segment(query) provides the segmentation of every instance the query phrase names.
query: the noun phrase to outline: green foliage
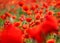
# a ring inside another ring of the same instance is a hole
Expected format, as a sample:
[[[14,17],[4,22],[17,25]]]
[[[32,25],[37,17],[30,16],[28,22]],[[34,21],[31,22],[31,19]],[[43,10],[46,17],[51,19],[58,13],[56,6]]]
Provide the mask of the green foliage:
[[[3,26],[4,22],[4,20],[0,19],[0,26]]]

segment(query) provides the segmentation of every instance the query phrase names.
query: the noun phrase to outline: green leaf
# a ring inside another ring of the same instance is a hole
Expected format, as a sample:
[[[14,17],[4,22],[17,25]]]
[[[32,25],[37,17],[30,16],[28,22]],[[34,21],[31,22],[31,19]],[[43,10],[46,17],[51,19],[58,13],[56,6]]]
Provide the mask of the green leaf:
[[[1,18],[0,20],[0,25],[1,27],[4,23],[4,22]]]

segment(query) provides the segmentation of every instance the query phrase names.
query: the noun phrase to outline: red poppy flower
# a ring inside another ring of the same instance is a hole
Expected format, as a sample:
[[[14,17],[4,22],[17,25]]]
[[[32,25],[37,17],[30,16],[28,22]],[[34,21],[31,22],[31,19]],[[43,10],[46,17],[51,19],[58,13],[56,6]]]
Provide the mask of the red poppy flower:
[[[29,9],[34,10],[36,9],[36,6],[35,5],[31,5],[31,8]]]
[[[54,39],[51,39],[47,40],[47,43],[56,43],[56,40]]]
[[[35,17],[37,20],[40,19],[40,14],[36,14]]]
[[[25,5],[22,7],[24,11],[28,11],[29,9],[30,8],[26,5]]]
[[[19,20],[24,21],[25,20],[25,16],[22,14],[19,19]]]
[[[4,20],[5,18],[6,20],[6,14],[5,16],[4,14],[0,16],[0,18]]]
[[[47,3],[43,3],[43,7],[45,8],[49,8],[48,7]]]
[[[55,7],[58,8],[60,8],[60,0],[58,3],[57,1]]]
[[[16,18],[15,14],[14,16],[12,16],[13,19],[17,19]]]
[[[50,15],[47,15],[46,18],[46,20],[41,24],[42,30],[45,34],[52,32],[57,32],[58,30],[58,25],[57,21],[54,16]]]
[[[37,43],[42,43],[44,38],[43,39],[42,35],[39,25],[36,26],[29,29],[28,29],[27,33],[31,36],[30,37],[37,41]]]
[[[11,14],[7,12],[5,14],[7,17],[11,17]]]
[[[22,2],[21,0],[18,4],[22,7],[24,4],[23,0]]]
[[[21,27],[24,29],[27,29],[28,27],[29,26],[25,24]]]
[[[39,11],[40,15],[43,13],[43,10],[41,10]]]
[[[11,25],[9,25],[5,28],[4,29],[2,33],[2,38],[1,36],[2,39],[2,41],[1,39],[2,43],[22,43],[22,31],[18,28],[17,28],[10,24]]]
[[[57,15],[60,16],[60,12],[57,12]]]
[[[38,26],[34,26],[36,27],[29,28],[27,31],[27,33],[28,33],[33,37],[37,34],[39,34],[39,30],[40,31]]]
[[[16,27],[20,25],[20,22],[16,22],[15,21],[14,26],[16,26]]]
[[[26,13],[29,15],[33,14],[32,13],[32,12],[28,10]]]
[[[34,13],[37,14],[38,12],[38,10],[34,10]]]
[[[31,18],[26,18],[26,21],[29,22],[33,19]]]
[[[34,26],[35,24],[34,20],[33,22],[32,20],[29,25],[30,26]]]
[[[35,0],[31,0],[32,3],[37,1]]]
[[[44,41],[44,37],[40,34],[41,35],[36,35],[35,39],[37,42],[38,43],[43,43]]]
[[[39,4],[34,5],[36,6],[37,9],[39,6]]]
[[[0,43],[1,43],[1,42],[2,30],[0,28]]]
[[[35,25],[39,25],[40,23],[39,19],[38,21],[37,19],[35,22]]]

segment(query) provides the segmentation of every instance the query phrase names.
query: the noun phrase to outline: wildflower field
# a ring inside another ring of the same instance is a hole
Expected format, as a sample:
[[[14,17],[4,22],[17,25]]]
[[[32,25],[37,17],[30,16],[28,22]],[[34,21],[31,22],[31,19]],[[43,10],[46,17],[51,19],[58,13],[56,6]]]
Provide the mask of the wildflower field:
[[[60,0],[0,0],[0,43],[60,43]]]

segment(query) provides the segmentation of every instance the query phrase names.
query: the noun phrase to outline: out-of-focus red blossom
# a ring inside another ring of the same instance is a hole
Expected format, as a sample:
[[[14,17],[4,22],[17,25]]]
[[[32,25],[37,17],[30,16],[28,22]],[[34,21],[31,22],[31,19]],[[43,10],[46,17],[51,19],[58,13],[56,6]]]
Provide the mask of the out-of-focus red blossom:
[[[26,18],[27,23],[28,22],[31,22],[32,18]]]
[[[1,38],[1,30],[0,32],[0,38]],[[1,40],[1,39],[0,39],[0,40]]]
[[[53,32],[57,33],[58,29],[58,24],[56,20],[57,20],[54,16],[50,15],[46,15],[46,20],[41,24],[41,28],[44,33],[47,34],[51,32]]]
[[[60,33],[56,32],[58,31],[58,24],[60,23],[60,19],[57,20],[54,16],[54,12],[53,11],[49,11],[51,5],[52,6],[55,8],[60,8],[60,0],[56,1],[58,0],[17,0],[19,1],[15,0],[11,0],[7,1],[9,0],[2,1],[4,0],[0,0],[0,4],[2,4],[0,7],[0,9],[5,8],[7,5],[8,8],[6,9],[10,9],[10,6],[19,4],[20,5],[16,7],[17,8],[19,8],[19,6],[22,8],[22,11],[26,13],[26,15],[27,13],[29,17],[25,18],[24,14],[21,14],[20,18],[19,16],[19,20],[22,22],[15,22],[12,24],[11,25],[10,21],[6,21],[4,24],[4,30],[2,32],[2,36],[0,31],[0,36],[2,39],[1,38],[1,43],[23,43],[24,42],[22,38],[26,39],[24,38],[29,38],[29,37],[37,41],[37,43],[42,43],[47,40],[45,40],[46,35],[48,35],[48,34],[53,32],[56,33],[60,34]],[[1,17],[4,21],[7,17],[12,17],[14,19],[17,17],[13,15],[12,15],[8,12],[4,13],[6,14],[0,16],[0,19]],[[25,20],[29,23],[27,24],[23,24],[22,27],[24,29],[23,32],[18,28],[16,27],[21,26],[19,25],[23,23],[24,20],[25,22]],[[57,41],[54,39],[50,39],[49,41],[48,39],[46,43],[54,43]],[[32,18],[28,18],[33,15],[32,14],[36,14],[34,16],[34,21]],[[56,16],[60,18],[60,12],[58,12],[57,14],[58,15]],[[12,8],[11,11],[15,12],[15,9],[14,7],[14,11]],[[22,36],[25,35],[24,37]],[[45,9],[45,13],[44,11]],[[24,35],[23,33],[24,31]],[[27,36],[26,34],[27,32]],[[41,17],[42,16],[44,17]]]
[[[29,1],[25,0],[23,0],[27,2],[25,3],[35,3],[37,1],[35,0],[27,0]]]
[[[25,23],[22,27],[23,29],[27,29],[29,26],[26,24]]]
[[[32,12],[28,10],[26,13],[29,15],[33,14],[32,13]]]
[[[19,19],[19,20],[24,21],[25,20],[25,16],[22,14]]]
[[[50,6],[53,0],[48,0],[50,1],[46,0],[46,3]]]
[[[42,43],[44,38],[43,39],[42,35],[39,25],[37,25],[27,30],[27,32],[30,36],[31,37],[37,41],[37,43]]]
[[[45,39],[43,39],[45,38],[40,35],[37,35],[35,38],[37,42],[38,43],[43,43]]]
[[[22,43],[22,31],[18,28],[17,28],[11,24],[7,24],[9,25],[5,28],[4,29],[2,33],[2,38],[1,36],[2,40],[1,39],[2,42],[0,43]]]
[[[23,21],[24,19],[20,17],[19,20]]]
[[[38,10],[34,10],[34,12],[36,15],[39,11]]]
[[[55,12],[49,11],[48,10],[47,15],[53,15],[54,13]]]
[[[7,12],[5,13],[6,17],[11,17],[11,14]]]
[[[22,7],[24,4],[23,0],[22,2],[21,0],[18,4]]]
[[[37,20],[40,19],[40,14],[36,14],[35,17]]]
[[[5,18],[6,20],[6,15],[4,14],[0,16],[0,18],[4,20]]]
[[[35,26],[35,27],[30,28],[26,31],[32,36],[30,37],[35,37],[35,35],[38,35],[40,31],[39,28],[40,30],[39,26]]]
[[[56,1],[52,1],[52,6],[55,6],[56,5]]]
[[[29,10],[29,6],[25,5],[22,7],[24,11],[28,11]]]
[[[34,11],[36,8],[36,6],[35,5],[31,5],[31,8],[30,9]]]
[[[25,25],[22,26],[24,30],[25,29],[28,27]]]
[[[15,21],[14,26],[16,26],[16,27],[20,25],[20,22],[16,22]]]
[[[50,10],[46,9],[46,13],[47,12]]]
[[[4,24],[4,26],[5,28],[10,25],[11,25],[10,21],[8,20],[6,20]]]
[[[37,1],[35,0],[31,0],[32,3]]]
[[[38,21],[37,19],[35,22],[35,25],[39,25],[40,23],[39,19]]]
[[[0,43],[1,43],[1,39],[2,33],[2,29],[0,27]]]
[[[57,15],[60,16],[60,12],[57,12]]]
[[[35,4],[36,8],[39,8],[39,4]]]
[[[47,3],[43,3],[43,7],[45,8],[49,8],[48,7]]]
[[[40,16],[43,12],[43,10],[39,10]]]
[[[35,24],[34,20],[33,22],[32,20],[29,25],[30,26],[34,26]]]
[[[44,18],[40,18],[40,21],[43,22],[44,20]]]
[[[43,11],[44,7],[43,6],[39,8],[41,8]]]
[[[56,8],[60,8],[60,1],[58,1],[58,3],[57,1],[55,6]]]
[[[57,16],[58,21],[60,18],[60,12],[58,12],[56,18]]]
[[[60,19],[58,19],[58,23],[60,23]]]
[[[16,16],[14,15],[11,17],[14,19],[16,19]]]
[[[47,43],[56,43],[56,40],[54,39],[51,39],[47,40]]]

